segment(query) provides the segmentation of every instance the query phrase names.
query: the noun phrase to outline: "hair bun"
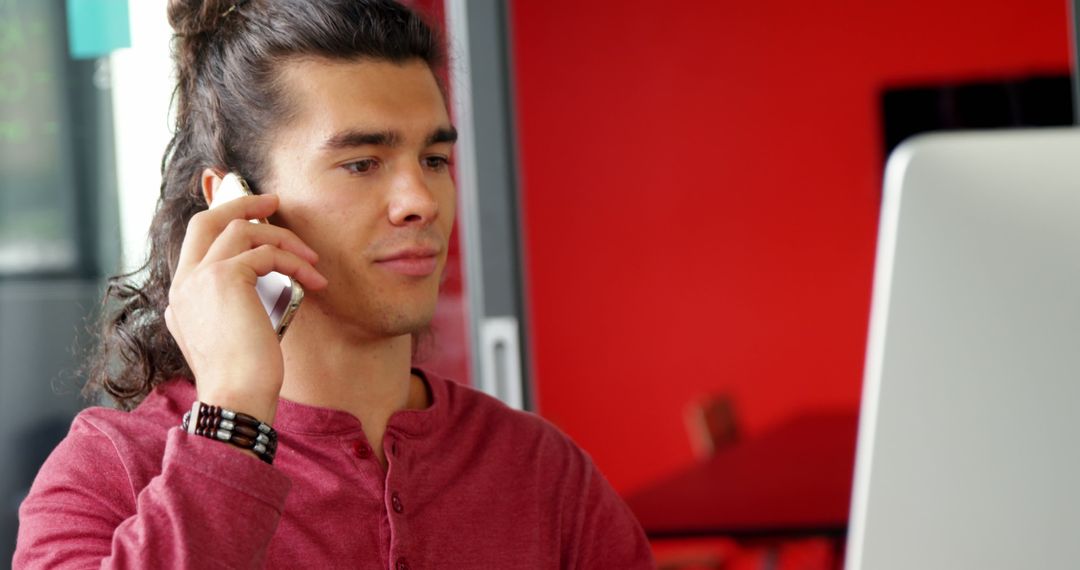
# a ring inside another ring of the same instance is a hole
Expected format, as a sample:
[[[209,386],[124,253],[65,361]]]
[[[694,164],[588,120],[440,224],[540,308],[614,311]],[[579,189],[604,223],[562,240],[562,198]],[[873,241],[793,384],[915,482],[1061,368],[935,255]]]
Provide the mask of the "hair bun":
[[[180,36],[186,36],[210,32],[217,29],[225,15],[237,5],[243,4],[246,0],[169,0],[167,10],[168,20],[175,33]]]

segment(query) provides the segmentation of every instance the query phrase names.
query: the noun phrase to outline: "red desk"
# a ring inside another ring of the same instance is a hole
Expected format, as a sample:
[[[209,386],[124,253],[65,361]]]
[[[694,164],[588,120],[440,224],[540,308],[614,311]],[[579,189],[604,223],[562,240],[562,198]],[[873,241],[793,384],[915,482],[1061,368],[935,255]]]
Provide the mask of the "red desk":
[[[745,440],[719,452],[711,458],[629,497],[627,502],[651,538],[710,536],[763,537],[839,535],[845,533],[848,520],[857,428],[857,413],[814,413],[799,416],[756,438]]]

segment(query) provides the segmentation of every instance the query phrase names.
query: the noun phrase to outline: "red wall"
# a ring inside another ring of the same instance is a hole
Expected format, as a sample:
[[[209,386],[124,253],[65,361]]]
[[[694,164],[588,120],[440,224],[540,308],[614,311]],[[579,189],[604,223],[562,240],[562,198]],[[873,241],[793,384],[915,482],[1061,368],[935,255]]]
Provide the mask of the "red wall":
[[[630,491],[693,461],[682,418],[690,399],[709,392],[730,392],[751,435],[806,407],[857,407],[859,402],[883,160],[877,97],[884,86],[1068,72],[1067,0],[885,0],[854,2],[702,1],[698,2],[527,0],[511,4],[532,334],[539,409],[588,450],[619,491]]]

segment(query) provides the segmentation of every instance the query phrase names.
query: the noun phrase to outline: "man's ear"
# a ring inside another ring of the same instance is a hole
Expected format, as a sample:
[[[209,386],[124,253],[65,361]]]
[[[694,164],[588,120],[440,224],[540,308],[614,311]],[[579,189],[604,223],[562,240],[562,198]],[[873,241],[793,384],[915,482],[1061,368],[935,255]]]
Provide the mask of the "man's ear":
[[[207,168],[203,170],[200,181],[201,190],[207,204],[211,204],[214,196],[218,188],[222,181],[223,175],[221,175],[211,168]]]

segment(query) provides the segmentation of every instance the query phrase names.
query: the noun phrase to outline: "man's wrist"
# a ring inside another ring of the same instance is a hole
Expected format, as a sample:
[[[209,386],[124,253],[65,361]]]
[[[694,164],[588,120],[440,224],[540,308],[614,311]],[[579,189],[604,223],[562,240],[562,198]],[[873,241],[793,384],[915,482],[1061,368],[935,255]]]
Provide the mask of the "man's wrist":
[[[189,433],[222,442],[243,451],[249,451],[262,461],[272,464],[277,452],[278,438],[276,430],[266,423],[248,414],[196,400],[192,405],[192,409],[183,416],[182,428]]]
[[[271,426],[276,418],[277,396],[269,400],[264,396],[258,395],[249,395],[220,390],[198,390],[198,400],[203,403],[243,413],[253,417]]]

